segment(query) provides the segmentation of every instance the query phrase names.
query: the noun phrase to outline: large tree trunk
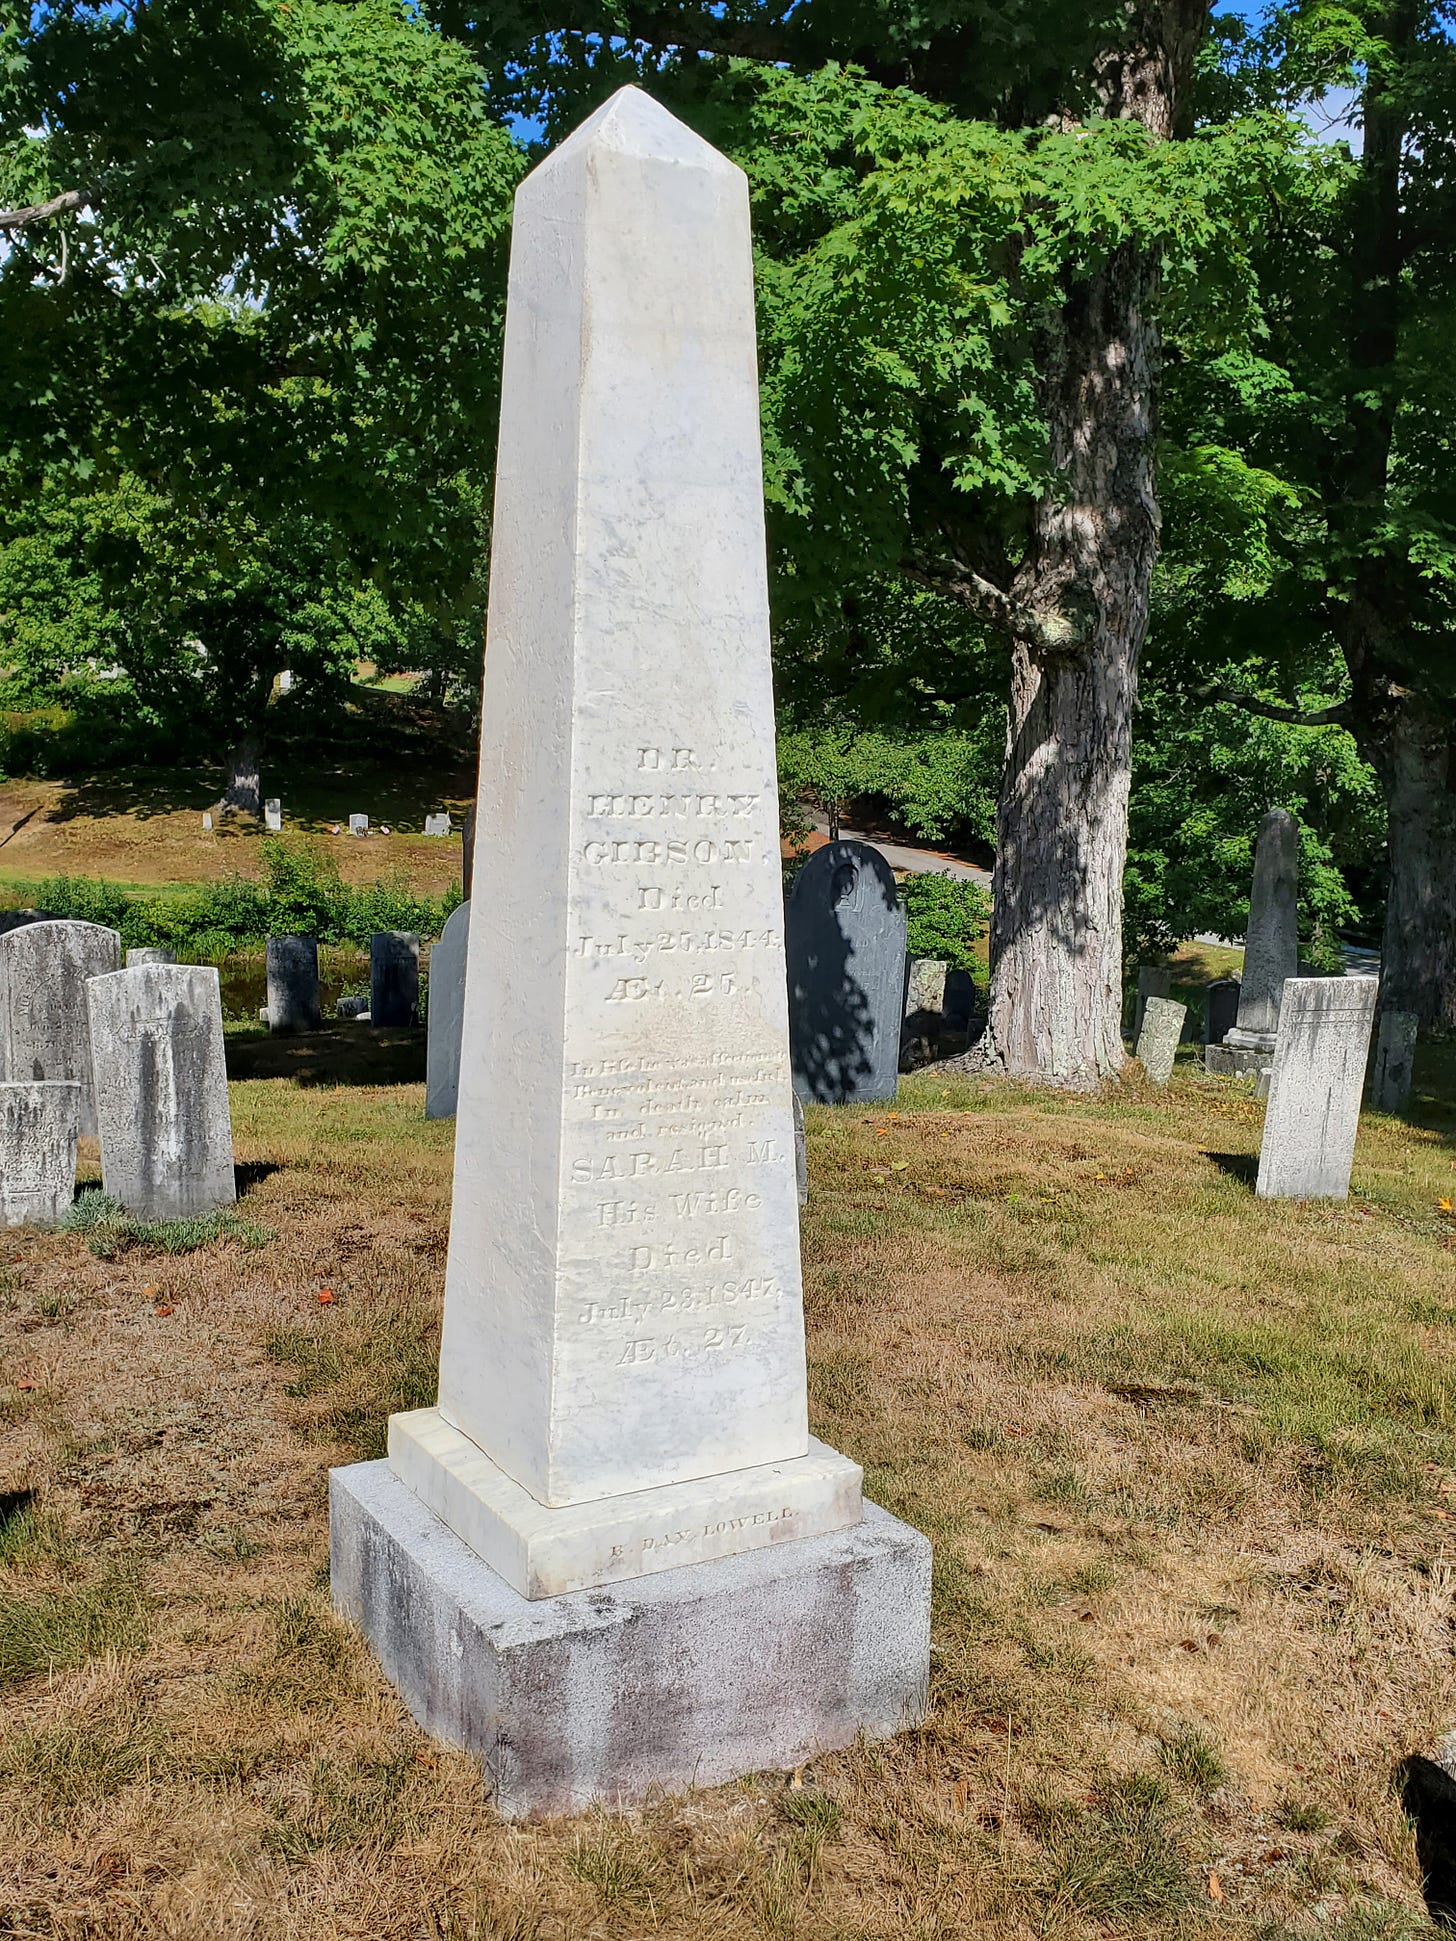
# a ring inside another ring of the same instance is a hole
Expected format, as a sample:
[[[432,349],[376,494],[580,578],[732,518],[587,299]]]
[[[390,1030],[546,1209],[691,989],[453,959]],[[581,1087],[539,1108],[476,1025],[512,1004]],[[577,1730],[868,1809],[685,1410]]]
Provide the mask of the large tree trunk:
[[[1388,847],[1388,895],[1382,952],[1381,997],[1382,1008],[1414,1012],[1424,1028],[1456,1028],[1456,726],[1447,710],[1404,692],[1375,715],[1372,732],[1364,727],[1356,736],[1380,778],[1389,814]]]
[[[233,744],[227,755],[227,774],[222,801],[222,807],[255,816],[262,816],[259,742],[256,736],[244,735]]]
[[[979,1066],[1068,1085],[1091,1085],[1122,1067],[1122,881],[1126,852],[1133,706],[1159,531],[1152,457],[1159,341],[1152,310],[1158,266],[1147,254],[1125,246],[1066,304],[1059,357],[1049,385],[1053,454],[1065,478],[1065,495],[1039,507],[1032,549],[1013,586],[1013,601],[1041,621],[1035,636],[1014,639],[1006,761],[999,801],[987,1025],[972,1060]]]

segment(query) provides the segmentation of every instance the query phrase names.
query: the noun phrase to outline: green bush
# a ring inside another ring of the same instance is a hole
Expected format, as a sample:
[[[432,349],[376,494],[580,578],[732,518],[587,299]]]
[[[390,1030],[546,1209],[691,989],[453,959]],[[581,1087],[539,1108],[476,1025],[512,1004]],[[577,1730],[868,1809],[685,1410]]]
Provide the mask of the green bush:
[[[82,877],[59,877],[40,882],[26,901],[59,917],[98,923],[119,931],[125,946],[164,946],[191,961],[217,962],[231,953],[260,948],[269,935],[294,934],[316,937],[321,943],[366,946],[373,930],[401,929],[434,939],[461,898],[457,889],[438,897],[418,894],[402,879],[354,888],[343,881],[332,858],[303,839],[281,838],[263,843],[263,882],[237,877],[182,894],[130,895],[114,884]]]
[[[914,873],[900,883],[900,898],[908,917],[907,949],[909,956],[942,959],[953,969],[974,970],[979,966],[972,946],[987,933],[991,912],[991,897],[979,884],[929,873]]]

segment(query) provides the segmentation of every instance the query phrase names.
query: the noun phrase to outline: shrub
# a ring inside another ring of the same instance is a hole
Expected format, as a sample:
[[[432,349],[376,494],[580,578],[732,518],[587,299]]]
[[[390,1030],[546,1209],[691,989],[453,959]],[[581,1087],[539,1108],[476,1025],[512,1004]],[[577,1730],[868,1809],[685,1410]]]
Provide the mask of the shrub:
[[[943,959],[951,968],[969,970],[977,965],[973,945],[988,932],[991,910],[990,895],[976,883],[928,873],[909,875],[900,885],[900,898],[908,917],[907,951],[910,956]]]

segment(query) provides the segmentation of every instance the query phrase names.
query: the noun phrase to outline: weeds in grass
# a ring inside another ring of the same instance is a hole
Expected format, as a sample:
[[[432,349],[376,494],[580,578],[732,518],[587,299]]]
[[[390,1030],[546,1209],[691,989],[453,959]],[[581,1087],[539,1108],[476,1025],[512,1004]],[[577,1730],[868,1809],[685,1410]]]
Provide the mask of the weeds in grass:
[[[200,1216],[165,1220],[139,1220],[130,1215],[115,1199],[96,1189],[81,1193],[61,1224],[69,1230],[85,1233],[89,1251],[107,1262],[134,1248],[174,1255],[192,1252],[220,1240],[237,1240],[247,1249],[258,1249],[277,1237],[274,1231],[224,1209]]]
[[[1228,1771],[1219,1751],[1207,1734],[1194,1726],[1184,1726],[1163,1742],[1159,1755],[1166,1769],[1191,1792],[1207,1796],[1227,1783]]]
[[[1050,1863],[1041,1885],[1045,1901],[1042,1931],[1046,1932],[1071,1911],[1112,1927],[1156,1916],[1172,1916],[1192,1899],[1192,1884],[1175,1817],[1164,1799],[1140,1783],[1111,1783],[1095,1806],[1082,1810],[1068,1809],[1052,1837]]]
[[[1281,1801],[1276,1814],[1277,1823],[1286,1831],[1301,1834],[1316,1834],[1325,1830],[1331,1824],[1328,1812],[1315,1801],[1291,1796]]]
[[[108,1653],[123,1654],[140,1650],[146,1635],[146,1608],[136,1576],[118,1568],[85,1583],[52,1590],[0,1594],[0,1689],[14,1686],[35,1675],[72,1667]]]
[[[662,1889],[656,1858],[646,1840],[632,1828],[601,1819],[574,1839],[567,1863],[572,1873],[595,1889],[605,1907],[650,1909]]]

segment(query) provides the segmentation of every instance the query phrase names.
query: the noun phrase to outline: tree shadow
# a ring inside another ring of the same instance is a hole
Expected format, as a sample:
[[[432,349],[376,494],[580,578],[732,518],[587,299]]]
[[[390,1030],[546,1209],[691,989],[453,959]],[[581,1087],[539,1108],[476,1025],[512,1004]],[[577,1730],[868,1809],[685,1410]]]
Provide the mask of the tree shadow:
[[[226,1040],[228,1076],[232,1081],[286,1079],[300,1086],[388,1086],[424,1082],[426,1066],[426,1036],[422,1027],[376,1028],[366,1024],[349,1023],[306,1034],[270,1034],[264,1029],[229,1030]]]
[[[803,1099],[820,1103],[870,1102],[894,1098],[897,1086],[906,985],[905,919],[892,871],[878,851],[860,842],[836,842],[815,851],[794,880],[785,912],[791,1058],[795,1088]]]
[[[234,1164],[235,1191],[240,1200],[247,1192],[282,1169],[277,1163],[264,1161],[245,1161]]]
[[[1424,1756],[1412,1755],[1395,1768],[1394,1782],[1415,1832],[1417,1858],[1422,1871],[1424,1900],[1434,1925],[1447,1931],[1456,1928],[1456,1780],[1442,1767]]]
[[[1223,1172],[1252,1188],[1256,1185],[1259,1167],[1259,1154],[1204,1152],[1203,1157]]]

